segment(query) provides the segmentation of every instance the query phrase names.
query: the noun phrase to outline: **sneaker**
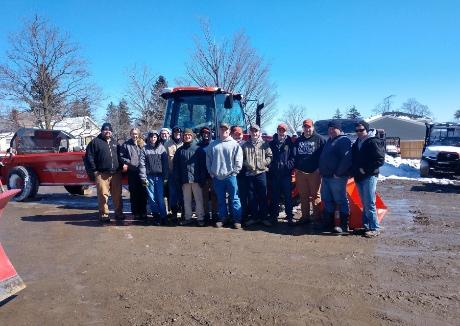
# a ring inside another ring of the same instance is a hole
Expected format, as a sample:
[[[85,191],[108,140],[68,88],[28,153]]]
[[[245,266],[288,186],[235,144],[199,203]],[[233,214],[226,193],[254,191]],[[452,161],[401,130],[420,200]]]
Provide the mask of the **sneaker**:
[[[237,229],[242,229],[242,227],[241,223],[234,223],[234,228]]]
[[[102,214],[99,218],[99,222],[102,224],[109,224],[110,222],[110,220],[109,215],[105,214],[103,216]]]
[[[335,226],[333,229],[333,233],[339,234],[343,233],[342,228],[338,226]]]
[[[246,226],[250,226],[255,224],[258,222],[254,219],[250,219],[246,222]]]
[[[270,227],[274,224],[270,221],[268,220],[263,220],[262,223],[264,225],[268,227]]]
[[[218,228],[223,228],[223,222],[219,221],[217,223],[216,221],[215,227]]]
[[[379,235],[381,233],[377,230],[368,230],[364,232],[364,237],[369,238],[375,237]]]

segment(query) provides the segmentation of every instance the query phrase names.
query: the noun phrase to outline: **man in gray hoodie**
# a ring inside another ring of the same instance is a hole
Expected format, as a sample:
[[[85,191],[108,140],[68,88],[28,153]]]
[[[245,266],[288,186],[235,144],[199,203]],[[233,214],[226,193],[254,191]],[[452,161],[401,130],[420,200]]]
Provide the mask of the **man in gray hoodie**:
[[[206,155],[206,165],[209,173],[213,180],[213,185],[217,196],[218,206],[218,220],[216,223],[216,228],[221,228],[228,212],[226,200],[226,194],[228,193],[232,214],[234,226],[237,230],[241,228],[241,204],[238,195],[238,189],[236,176],[242,168],[243,158],[242,150],[238,143],[230,136],[230,126],[226,123],[222,122],[219,126],[219,140],[212,142],[208,147]]]

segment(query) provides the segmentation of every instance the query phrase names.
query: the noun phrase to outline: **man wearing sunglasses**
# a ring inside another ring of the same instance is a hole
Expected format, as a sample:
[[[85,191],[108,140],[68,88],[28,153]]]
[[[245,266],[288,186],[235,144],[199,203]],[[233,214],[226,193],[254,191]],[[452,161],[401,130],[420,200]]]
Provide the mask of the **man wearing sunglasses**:
[[[352,147],[352,168],[353,174],[360,196],[363,206],[363,212],[362,216],[364,229],[364,237],[373,237],[379,235],[379,224],[376,211],[376,188],[379,171],[379,167],[383,165],[385,160],[385,150],[381,140],[375,137],[375,130],[369,130],[369,124],[364,121],[359,121],[356,125],[355,130],[358,138],[354,143]]]

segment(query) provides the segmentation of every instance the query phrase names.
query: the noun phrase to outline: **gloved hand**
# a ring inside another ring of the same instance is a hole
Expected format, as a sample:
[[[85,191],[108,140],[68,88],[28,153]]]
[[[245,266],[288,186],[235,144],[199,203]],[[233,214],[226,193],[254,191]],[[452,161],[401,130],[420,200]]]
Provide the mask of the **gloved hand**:
[[[147,179],[143,179],[142,181],[142,185],[145,187],[149,186],[147,185],[149,184]]]

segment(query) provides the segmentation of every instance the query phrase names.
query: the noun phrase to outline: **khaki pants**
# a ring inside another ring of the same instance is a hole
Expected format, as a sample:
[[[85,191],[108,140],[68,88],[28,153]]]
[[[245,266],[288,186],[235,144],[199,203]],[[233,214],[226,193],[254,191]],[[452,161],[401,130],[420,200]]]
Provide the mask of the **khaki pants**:
[[[183,196],[184,198],[184,202],[185,220],[190,220],[192,217],[192,193],[195,200],[196,217],[199,221],[203,220],[204,216],[203,202],[202,189],[198,183],[187,183],[182,185]]]
[[[299,170],[295,170],[296,186],[299,192],[301,203],[302,218],[308,219],[312,218],[319,219],[320,217],[320,206],[321,200],[320,193],[321,181],[321,177],[318,170],[311,173],[306,173]],[[313,214],[310,213],[312,209]]]
[[[204,211],[205,214],[209,214],[210,210],[212,214],[218,213],[217,212],[217,198],[213,188],[212,182],[212,178],[206,178],[204,185],[202,188],[202,192]]]
[[[122,203],[122,176],[120,172],[113,174],[105,172],[96,172],[96,184],[98,200],[99,210],[100,216],[109,214],[108,202],[109,192],[112,197],[112,200],[114,205],[115,217],[117,218],[123,216]]]

